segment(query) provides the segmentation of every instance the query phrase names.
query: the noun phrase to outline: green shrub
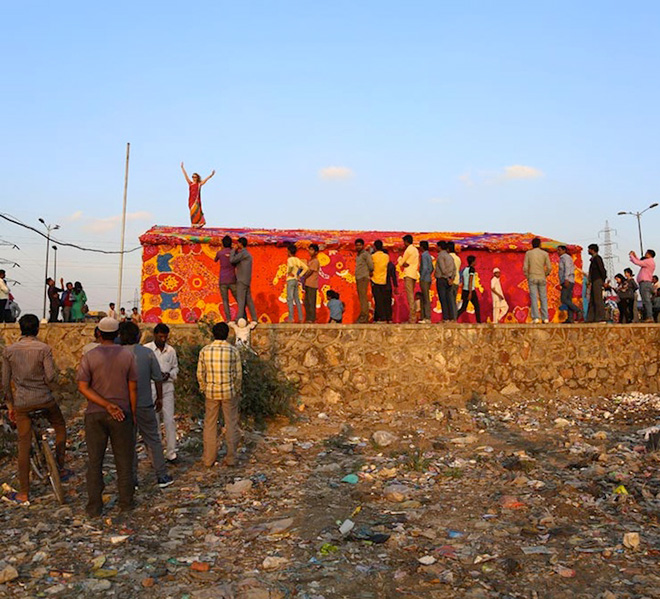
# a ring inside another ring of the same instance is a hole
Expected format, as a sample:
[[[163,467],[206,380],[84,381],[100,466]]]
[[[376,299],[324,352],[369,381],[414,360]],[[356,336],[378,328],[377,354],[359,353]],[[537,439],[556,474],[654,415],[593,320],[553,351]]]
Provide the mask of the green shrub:
[[[287,378],[278,367],[274,357],[262,357],[249,350],[241,350],[243,366],[243,385],[240,412],[243,423],[262,429],[269,419],[279,416],[293,417],[294,405],[299,393],[298,386]],[[179,374],[175,383],[178,412],[201,418],[204,413],[204,398],[199,388],[196,376],[198,358],[203,345],[196,343],[183,343],[176,346],[179,364]]]

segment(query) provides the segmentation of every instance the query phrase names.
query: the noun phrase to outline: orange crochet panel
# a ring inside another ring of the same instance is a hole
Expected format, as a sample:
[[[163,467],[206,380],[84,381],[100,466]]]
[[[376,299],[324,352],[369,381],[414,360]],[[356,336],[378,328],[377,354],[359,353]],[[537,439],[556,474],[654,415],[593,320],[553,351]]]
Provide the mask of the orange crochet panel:
[[[402,232],[306,230],[283,230],[168,227],[154,226],[139,238],[143,247],[142,286],[142,314],[145,322],[193,323],[204,317],[216,321],[225,320],[218,284],[220,263],[213,261],[225,235],[230,235],[234,241],[239,237],[248,238],[248,249],[253,257],[252,293],[260,321],[266,323],[285,322],[288,316],[286,297],[286,245],[294,241],[299,248],[298,257],[308,259],[306,249],[311,242],[320,245],[319,292],[317,296],[317,322],[322,323],[329,321],[326,292],[331,289],[337,291],[345,304],[344,323],[355,322],[359,311],[354,274],[355,260],[354,239],[363,238],[368,248],[377,239],[382,240],[394,265],[403,252]],[[477,276],[476,287],[481,306],[482,321],[486,322],[492,319],[490,284],[493,267],[500,267],[502,285],[509,309],[504,322],[524,322],[528,320],[530,306],[527,283],[522,271],[524,256],[535,236],[530,233],[480,233],[429,232],[412,233],[416,247],[421,240],[429,240],[433,258],[437,255],[437,240],[454,240],[463,268],[467,255],[475,255]],[[559,291],[557,275],[558,256],[555,249],[561,242],[541,237],[542,247],[550,252],[553,270],[548,280],[548,300],[550,319],[555,322],[564,319],[559,310]],[[408,307],[401,269],[397,267],[400,284],[393,292],[393,315],[395,323],[408,321]],[[581,250],[579,246],[565,244],[576,262],[576,279],[575,296],[580,297],[582,292]],[[443,320],[434,283],[431,288],[432,321]],[[464,322],[474,322],[474,315],[471,304],[460,320]],[[235,318],[237,307],[230,293],[232,318]]]

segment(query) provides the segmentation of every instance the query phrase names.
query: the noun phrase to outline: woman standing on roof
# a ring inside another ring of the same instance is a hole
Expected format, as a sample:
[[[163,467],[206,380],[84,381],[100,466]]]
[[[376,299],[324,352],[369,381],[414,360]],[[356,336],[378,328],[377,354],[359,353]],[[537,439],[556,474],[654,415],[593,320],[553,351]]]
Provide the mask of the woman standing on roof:
[[[191,226],[201,228],[206,224],[201,205],[201,187],[215,174],[215,170],[212,170],[211,174],[206,178],[202,180],[197,172],[192,174],[192,182],[185,169],[183,161],[181,164],[181,168],[185,178],[189,186],[189,197],[188,201],[191,221]]]

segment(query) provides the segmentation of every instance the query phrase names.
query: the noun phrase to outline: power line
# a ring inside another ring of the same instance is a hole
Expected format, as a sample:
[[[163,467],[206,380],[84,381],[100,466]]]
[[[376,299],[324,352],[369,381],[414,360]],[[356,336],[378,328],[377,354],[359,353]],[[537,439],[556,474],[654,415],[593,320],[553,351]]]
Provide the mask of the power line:
[[[51,236],[49,237],[38,229],[22,222],[4,213],[0,213],[0,217],[16,225],[32,231],[56,244],[60,246],[71,247],[84,251],[105,254],[127,254],[141,249],[139,246],[132,249],[123,251],[119,250],[105,250],[83,247],[78,245],[57,240]]]

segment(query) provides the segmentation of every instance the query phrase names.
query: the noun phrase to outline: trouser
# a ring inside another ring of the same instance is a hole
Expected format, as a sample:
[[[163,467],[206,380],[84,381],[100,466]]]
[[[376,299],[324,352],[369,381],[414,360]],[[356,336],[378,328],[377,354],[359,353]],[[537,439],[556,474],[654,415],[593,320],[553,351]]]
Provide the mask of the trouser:
[[[216,460],[217,456],[218,437],[217,430],[219,412],[221,407],[225,425],[225,439],[227,447],[227,452],[226,456],[228,461],[235,461],[239,437],[239,408],[240,398],[236,396],[227,400],[213,400],[206,398],[205,403],[205,412],[203,434],[203,455],[202,459],[205,466],[211,467]]]
[[[501,304],[493,304],[493,323],[497,324],[501,321],[508,311],[508,303],[503,303]]]
[[[359,315],[357,321],[359,323],[367,323],[369,318],[369,303],[368,296],[369,278],[356,279],[356,285],[358,294],[360,309]]]
[[[528,283],[531,303],[531,315],[533,320],[537,320],[540,318],[545,321],[548,320],[547,289],[546,280],[532,279],[528,279]],[[539,299],[540,301],[540,315],[539,312]]]
[[[445,278],[436,278],[436,287],[441,307],[443,321],[450,321],[455,319],[455,302],[453,298],[452,291],[453,285]]]
[[[633,323],[633,298],[622,298],[618,303],[619,307],[620,317],[619,323]]]
[[[299,283],[297,279],[289,279],[287,282],[287,295],[288,317],[288,322],[294,322],[294,305],[297,307],[299,323],[303,321],[302,307],[299,292]]]
[[[421,302],[421,319],[429,321],[431,320],[431,312],[430,291],[431,281],[424,281],[420,280],[420,287],[422,295]]]
[[[50,303],[49,314],[49,323],[54,323],[58,322],[58,318],[60,306],[55,304]]]
[[[653,292],[653,286],[652,282],[648,281],[643,281],[639,283],[639,289],[643,307],[644,309],[644,318],[648,320],[653,318],[653,308],[652,304]]]
[[[102,508],[102,494],[104,489],[103,470],[103,463],[109,438],[111,443],[117,474],[117,482],[119,497],[119,506],[122,511],[133,507],[134,482],[133,477],[133,465],[134,443],[133,421],[131,413],[125,415],[125,419],[121,422],[113,419],[106,411],[86,414],[85,419],[85,433],[88,456],[87,484],[88,500],[86,510],[89,515],[100,515]]]
[[[73,321],[72,320],[71,315],[71,311],[72,307],[70,306],[64,306],[63,305],[62,310],[63,321],[68,323]]]
[[[566,286],[563,283],[561,287],[560,298],[560,302],[567,307],[568,314],[567,315],[567,322],[573,322],[575,316],[581,312],[580,308],[572,301],[574,284],[570,282],[568,286]]]
[[[316,287],[305,286],[304,290],[305,290],[304,300],[305,308],[305,321],[311,323],[316,322],[316,311],[317,291]]]
[[[587,322],[601,322],[606,320],[605,313],[605,308],[602,291],[603,291],[603,279],[597,279],[591,282],[591,286],[589,298],[589,303],[587,317]]]
[[[228,291],[231,290],[234,299],[238,304],[237,293],[237,283],[232,283],[230,284],[220,284],[219,286],[220,292],[222,299],[226,322],[231,321],[231,313],[229,301],[229,296]]]
[[[251,316],[251,320],[257,322],[257,314],[251,294],[250,285],[241,282],[237,282],[238,302],[238,310],[237,319],[244,318],[247,320],[246,306]]]
[[[414,290],[416,282],[414,278],[410,277],[404,277],[404,281],[409,310],[409,315],[408,322],[413,324],[416,320],[415,315],[415,305]]]
[[[457,313],[457,319],[467,308],[468,302],[472,302],[477,323],[481,323],[480,312],[480,307],[478,298],[477,294],[475,290],[473,290],[470,299],[470,292],[466,290],[463,290],[462,295],[462,304],[460,308]]]
[[[458,284],[452,284],[451,288],[450,303],[451,313],[452,317],[451,320],[455,321],[458,317],[457,299],[458,289]]]
[[[15,413],[18,439],[18,467],[20,487],[22,493],[29,493],[30,457],[30,451],[32,440],[32,421],[29,414],[38,410],[46,410],[45,416],[55,431],[56,437],[55,444],[58,467],[63,470],[65,458],[66,436],[66,425],[60,409],[55,401],[51,401],[24,409],[16,409]]]
[[[374,303],[374,311],[373,318],[374,322],[379,322],[391,320],[391,287],[389,290],[389,297],[388,294],[388,289],[386,284],[377,284],[372,282],[371,286]],[[389,310],[390,317],[388,320],[387,303],[389,301],[390,312]]]
[[[6,322],[5,315],[6,305],[8,300],[6,299],[0,299],[0,323],[5,322]]]
[[[162,409],[160,413],[156,413],[159,427],[163,424],[165,431],[166,457],[170,460],[176,453],[176,424],[174,418],[175,401],[174,394],[174,388],[173,384],[163,384]]]
[[[139,432],[142,439],[147,448],[148,454],[157,478],[161,478],[167,475],[167,469],[160,434],[157,417],[154,406],[138,406],[136,413],[136,426],[134,429],[134,439],[137,443],[137,433]],[[134,451],[133,476],[137,482],[138,462],[137,451]]]

